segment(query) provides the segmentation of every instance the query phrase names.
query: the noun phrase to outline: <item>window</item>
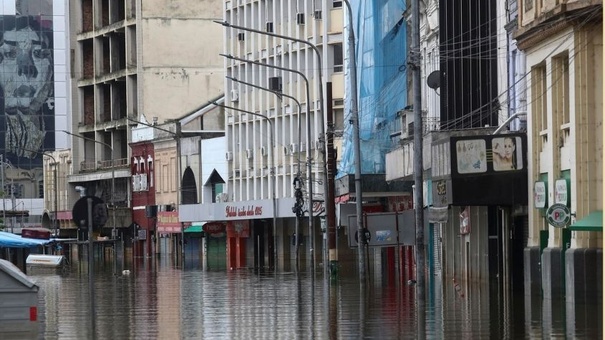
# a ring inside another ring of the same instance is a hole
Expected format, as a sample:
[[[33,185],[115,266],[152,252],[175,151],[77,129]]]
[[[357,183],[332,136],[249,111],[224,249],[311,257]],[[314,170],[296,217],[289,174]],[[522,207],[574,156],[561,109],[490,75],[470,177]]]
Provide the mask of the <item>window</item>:
[[[561,125],[570,123],[569,92],[569,58],[566,51],[565,53],[553,58],[552,63],[552,76],[553,106],[553,110],[561,121]]]
[[[148,175],[148,179],[149,187],[153,187],[154,183],[153,182],[153,173],[154,175],[153,166],[153,160],[150,155],[149,157],[148,155],[147,163],[148,161],[148,171],[149,171]]]
[[[548,141],[548,120],[547,85],[547,76],[545,63],[542,63],[533,67],[531,71],[531,105],[534,124],[533,132],[536,136],[536,140],[540,140],[540,145],[539,150],[544,150]]]
[[[334,72],[343,72],[343,51],[342,44],[334,44],[333,47],[333,56],[334,68]]]

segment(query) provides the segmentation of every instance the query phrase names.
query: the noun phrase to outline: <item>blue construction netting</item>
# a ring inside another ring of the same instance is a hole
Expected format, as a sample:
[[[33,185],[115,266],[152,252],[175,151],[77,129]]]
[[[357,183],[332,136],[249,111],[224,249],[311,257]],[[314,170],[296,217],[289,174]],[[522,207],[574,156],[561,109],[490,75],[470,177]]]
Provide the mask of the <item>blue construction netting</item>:
[[[406,22],[404,18],[405,1],[401,0],[350,0],[353,16],[353,25],[356,37],[356,45],[358,104],[360,128],[361,174],[385,174],[385,155],[393,148],[390,134],[393,125],[397,123],[397,112],[405,108],[407,104],[407,43]],[[351,116],[350,73],[348,53],[345,53],[345,105],[342,154],[338,169],[337,178],[353,174],[355,169],[352,125],[348,123]],[[346,28],[343,50],[347,52],[348,31]],[[345,19],[347,27],[350,23]],[[349,16],[345,13],[345,18]]]

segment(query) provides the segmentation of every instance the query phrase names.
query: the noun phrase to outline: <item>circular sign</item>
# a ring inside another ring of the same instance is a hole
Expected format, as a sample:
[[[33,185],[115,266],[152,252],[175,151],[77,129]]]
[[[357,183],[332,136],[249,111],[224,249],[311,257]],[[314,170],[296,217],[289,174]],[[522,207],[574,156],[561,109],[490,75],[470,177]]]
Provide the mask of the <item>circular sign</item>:
[[[105,225],[108,219],[108,215],[107,208],[103,200],[98,197],[94,196],[86,196],[80,198],[74,205],[72,213],[74,223],[83,230],[87,230],[88,226],[88,199],[92,199],[92,221],[93,229],[97,229]]]
[[[557,203],[549,207],[546,212],[546,216],[548,223],[554,227],[558,228],[562,228],[566,226],[570,223],[571,219],[571,213],[569,209],[566,205]]]

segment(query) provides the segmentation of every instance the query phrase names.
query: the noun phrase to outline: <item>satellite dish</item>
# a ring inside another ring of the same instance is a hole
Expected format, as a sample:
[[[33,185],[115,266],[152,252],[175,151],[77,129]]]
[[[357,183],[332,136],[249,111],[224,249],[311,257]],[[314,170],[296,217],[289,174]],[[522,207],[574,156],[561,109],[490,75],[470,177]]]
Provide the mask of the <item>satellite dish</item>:
[[[427,84],[430,88],[435,90],[440,87],[441,73],[441,71],[440,71],[436,70],[438,71],[433,71],[427,78]]]

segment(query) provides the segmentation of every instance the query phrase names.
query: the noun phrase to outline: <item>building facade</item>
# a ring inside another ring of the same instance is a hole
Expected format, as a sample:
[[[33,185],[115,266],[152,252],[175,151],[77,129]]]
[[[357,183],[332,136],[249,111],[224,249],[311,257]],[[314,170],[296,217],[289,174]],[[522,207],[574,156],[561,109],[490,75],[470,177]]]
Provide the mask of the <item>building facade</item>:
[[[44,201],[45,193],[44,184],[46,179],[43,170],[44,154],[59,149],[66,148],[67,137],[55,131],[66,129],[70,107],[69,92],[68,6],[65,1],[4,1],[0,11],[0,26],[2,57],[0,61],[0,87],[2,91],[0,126],[0,176],[2,188],[2,227],[15,233],[20,233],[21,228],[44,225],[50,227],[49,221],[57,219],[56,211],[60,208],[45,210]]]
[[[70,3],[70,22],[72,54],[72,111],[69,129],[74,135],[71,139],[75,173],[69,177],[69,187],[84,186],[89,195],[97,196],[110,204],[110,216],[116,215],[115,222],[107,223],[102,233],[107,234],[115,226],[122,236],[138,236],[131,228],[137,222],[133,218],[133,199],[138,210],[142,203],[133,197],[134,176],[141,176],[141,155],[137,154],[135,163],[129,143],[133,141],[131,128],[144,120],[160,124],[185,116],[223,93],[222,63],[218,54],[221,50],[220,28],[211,21],[222,17],[222,6],[218,3],[210,5],[204,2],[173,1],[168,4],[162,1],[118,0],[113,1],[85,0]],[[179,189],[175,183],[167,191],[160,180],[161,195],[174,195],[171,199],[160,198],[161,202],[175,202],[171,209],[178,209],[176,197]],[[170,164],[177,184],[176,153],[172,152],[173,160]],[[74,189],[68,191],[72,201],[78,199]],[[156,156],[163,154],[154,147]],[[148,206],[158,205],[157,196],[154,203]],[[174,152],[175,143],[172,137],[172,146]],[[135,190],[137,197],[142,194]]]
[[[556,1],[525,1],[519,3],[519,20],[515,35],[518,46],[526,55],[527,97],[529,161],[529,229],[525,260],[526,283],[528,292],[542,293],[550,302],[563,298],[568,301],[589,302],[597,296],[602,296],[602,262],[603,152],[603,105],[602,101],[603,83],[603,52],[602,1],[578,1],[563,3]],[[561,220],[553,219],[553,210],[560,208]]]
[[[204,202],[199,206],[191,207],[191,215],[185,218],[191,221],[220,222],[224,224],[233,247],[242,242],[247,244],[245,253],[234,257],[241,267],[264,267],[292,268],[298,258],[300,267],[312,267],[320,262],[322,254],[322,238],[319,215],[323,214],[325,197],[325,150],[327,126],[325,116],[329,97],[342,108],[344,89],[342,66],[342,44],[343,10],[341,1],[316,2],[312,1],[262,1],[251,3],[226,1],[223,19],[227,24],[223,32],[226,73],[231,79],[225,83],[226,129],[228,172],[221,202]],[[303,190],[305,216],[297,219],[293,210],[295,199],[294,180],[304,185]],[[277,38],[270,34],[291,37],[299,41]],[[227,26],[234,25],[259,31],[255,32]],[[250,220],[248,227],[237,224],[242,220]],[[298,231],[299,242],[291,241]],[[327,95],[327,83],[333,87]],[[284,97],[277,96],[276,92],[282,92]],[[313,47],[300,41],[309,42]],[[309,220],[309,210],[313,217]]]

